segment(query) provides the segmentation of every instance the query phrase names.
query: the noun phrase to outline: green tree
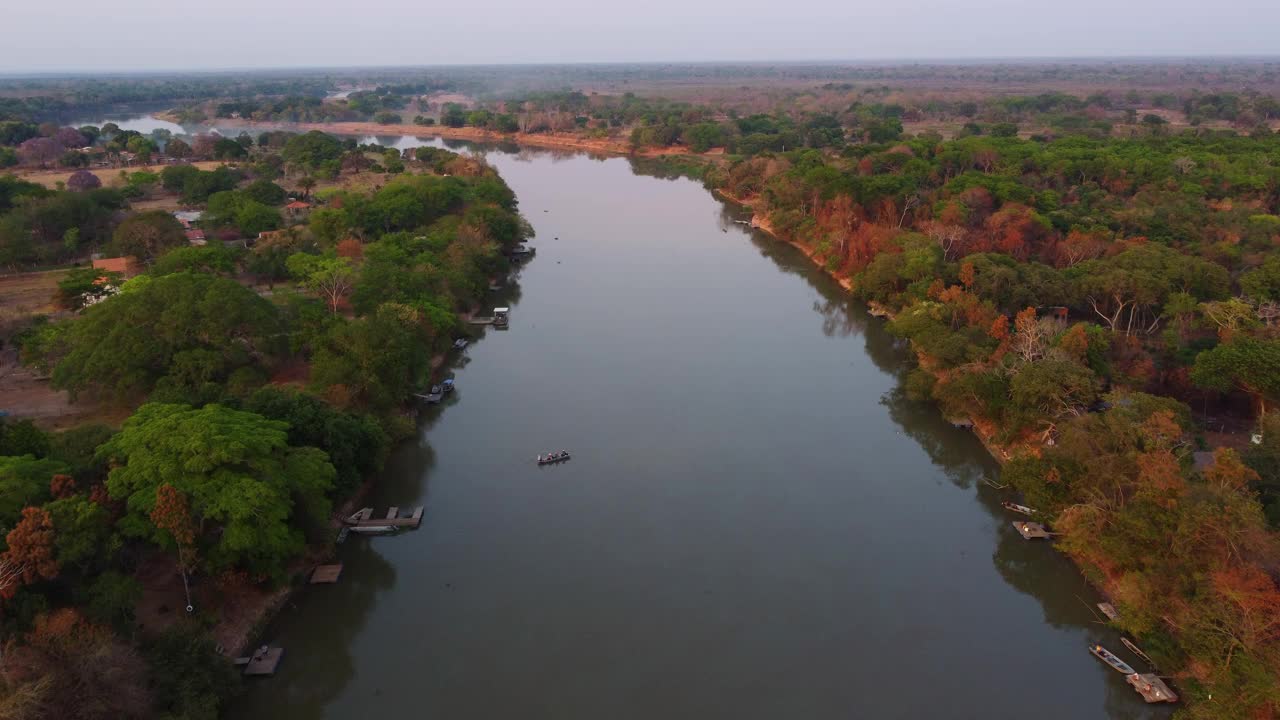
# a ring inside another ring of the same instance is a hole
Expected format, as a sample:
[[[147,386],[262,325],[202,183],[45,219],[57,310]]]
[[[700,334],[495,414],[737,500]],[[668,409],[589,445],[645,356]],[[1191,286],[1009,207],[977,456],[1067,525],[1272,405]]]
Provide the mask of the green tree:
[[[242,683],[235,669],[217,649],[214,639],[195,622],[181,622],[164,631],[144,646],[144,655],[152,670],[154,705],[164,718],[175,720],[217,720],[223,715],[220,711],[228,700],[240,690]]]
[[[287,424],[214,404],[197,410],[185,405],[150,403],[140,408],[99,452],[121,464],[110,472],[107,485],[112,497],[126,501],[126,514],[118,523],[124,533],[160,543],[170,542],[168,532],[158,529],[151,518],[161,485],[170,485],[188,497],[191,511],[200,531],[201,555],[210,571],[240,566],[256,573],[279,576],[288,561],[305,549],[302,527],[321,527],[331,509],[327,497],[336,473],[323,451],[310,447],[296,448],[287,443]]]
[[[79,494],[67,498],[57,499],[45,505],[45,509],[49,514],[55,531],[54,544],[59,564],[64,567],[73,566],[87,567],[98,560],[105,559],[113,549],[111,517],[105,507],[90,501],[85,495]]]
[[[20,517],[24,507],[38,505],[50,498],[50,482],[54,475],[66,472],[67,467],[65,463],[50,459],[38,459],[30,455],[21,456],[0,456],[0,528],[12,528]]]
[[[121,255],[134,256],[144,261],[150,261],[169,249],[188,244],[182,225],[170,213],[160,210],[138,212],[124,220],[116,229],[112,237],[116,251]]]
[[[82,316],[70,323],[56,351],[53,385],[75,396],[89,389],[121,398],[144,395],[158,386],[180,397],[217,399],[238,381],[250,379],[242,374],[267,362],[278,347],[278,316],[274,305],[236,282],[200,273],[183,272],[157,277],[142,276],[127,283],[121,293],[86,310]]]
[[[288,422],[289,443],[295,446],[310,446],[322,449],[327,453],[337,473],[335,496],[340,498],[353,490],[366,478],[381,470],[390,442],[379,424],[368,416],[338,411],[317,397],[299,392],[266,386],[253,394],[245,404],[245,409],[271,419]]]
[[[318,131],[313,131],[290,138],[282,148],[281,155],[287,163],[303,169],[313,171],[322,167],[325,163],[338,160],[344,151],[344,145],[334,137]]]
[[[120,273],[89,267],[72,268],[58,283],[58,300],[61,305],[72,310],[78,310],[95,303],[113,294],[122,282],[122,277]]]
[[[1266,402],[1280,397],[1280,340],[1262,340],[1244,337],[1218,346],[1197,355],[1191,373],[1191,379],[1197,386],[1226,393],[1237,388],[1253,396],[1259,402],[1259,416],[1266,415]]]
[[[303,253],[297,253],[289,257],[287,262],[290,273],[308,289],[323,297],[329,305],[332,313],[337,314],[339,305],[350,292],[357,274],[350,260],[344,257],[330,256],[320,256]]]

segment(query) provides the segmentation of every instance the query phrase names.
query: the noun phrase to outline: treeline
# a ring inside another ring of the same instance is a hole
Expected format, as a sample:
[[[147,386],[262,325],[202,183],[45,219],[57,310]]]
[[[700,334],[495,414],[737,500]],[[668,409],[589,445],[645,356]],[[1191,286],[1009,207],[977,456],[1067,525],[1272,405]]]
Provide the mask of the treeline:
[[[203,630],[251,584],[284,582],[307,547],[332,541],[331,511],[379,470],[391,444],[414,428],[405,401],[431,378],[431,358],[448,348],[459,331],[458,313],[472,309],[493,278],[510,266],[505,253],[530,233],[510,189],[484,161],[428,148],[404,159],[405,171],[374,191],[335,189],[326,193],[324,207],[247,248],[213,243],[199,248],[175,241],[162,212],[104,219],[103,232],[115,236],[129,223],[152,223],[135,249],[147,264],[147,272],[127,281],[114,274],[89,271],[65,279],[60,300],[75,311],[59,319],[36,320],[10,337],[28,362],[76,399],[138,406],[121,427],[89,426],[49,435],[25,421],[0,424],[0,625],[7,639],[0,702],[12,718],[82,717],[86,718],[213,717],[236,686],[235,675]],[[134,610],[147,588],[134,579],[143,564],[187,575],[197,612],[160,635],[141,633]],[[206,198],[213,222],[246,203],[279,201],[273,182],[246,178]],[[285,167],[290,174],[311,173],[326,161],[328,143],[295,135]],[[255,292],[253,281],[274,282],[274,293]]]
[[[302,73],[282,74],[236,74],[168,76],[40,78],[0,80],[0,92],[13,93],[14,97],[0,97],[0,119],[64,122],[119,106],[196,101],[227,97],[281,96],[296,95],[322,97],[335,86],[333,79],[327,75]]]
[[[851,279],[855,292],[890,314],[889,331],[910,342],[921,361],[905,383],[911,396],[938,402],[949,416],[970,418],[1007,462],[1004,476],[1061,536],[1060,547],[1073,556],[1120,609],[1121,622],[1165,669],[1176,671],[1191,717],[1226,718],[1280,712],[1280,638],[1273,631],[1280,600],[1273,573],[1280,513],[1280,401],[1280,170],[1275,165],[1280,137],[1267,133],[1245,138],[1232,132],[1149,133],[1135,139],[968,137],[947,141],[929,135],[818,148],[787,118],[750,119],[735,129],[789,137],[797,149],[758,150],[704,171],[708,184],[749,203],[776,234],[806,246],[829,271]],[[1204,424],[1206,410],[1244,425],[1234,436],[1213,435]]]

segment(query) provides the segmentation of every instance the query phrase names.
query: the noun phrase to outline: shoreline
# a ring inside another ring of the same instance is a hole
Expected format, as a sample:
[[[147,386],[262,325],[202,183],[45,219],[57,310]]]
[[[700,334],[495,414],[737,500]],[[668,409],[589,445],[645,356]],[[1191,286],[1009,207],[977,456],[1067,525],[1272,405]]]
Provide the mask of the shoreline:
[[[775,240],[795,248],[805,255],[818,269],[836,282],[846,291],[851,293],[855,290],[853,280],[830,269],[819,259],[817,250],[797,240],[786,239],[777,233],[767,218],[758,213],[752,198],[740,197],[718,188],[712,191],[715,196],[752,212],[750,226],[765,233]],[[1011,450],[1018,449],[1016,445],[1003,445],[995,441],[993,428],[983,428],[990,423],[979,422],[971,417],[955,418],[955,420],[968,420],[970,430],[978,439],[997,464],[1003,467],[1012,457]],[[885,308],[874,302],[866,302],[866,307],[873,316],[892,319],[893,314]],[[913,353],[921,366],[926,365],[929,359],[913,348]],[[936,402],[932,402],[935,408],[941,409]],[[950,422],[954,420],[943,417]],[[1101,589],[1094,587],[1101,593]]]
[[[215,118],[205,122],[209,125],[235,129],[279,130],[302,132],[318,131],[341,136],[407,136],[422,139],[437,138],[487,143],[514,143],[521,146],[548,149],[560,149],[612,156],[657,157],[696,154],[682,147],[633,149],[628,140],[615,138],[588,138],[575,133],[504,133],[473,127],[456,128],[438,125],[430,126],[407,124],[388,125],[365,121],[310,123]],[[163,112],[151,114],[154,118],[175,123],[175,117]]]

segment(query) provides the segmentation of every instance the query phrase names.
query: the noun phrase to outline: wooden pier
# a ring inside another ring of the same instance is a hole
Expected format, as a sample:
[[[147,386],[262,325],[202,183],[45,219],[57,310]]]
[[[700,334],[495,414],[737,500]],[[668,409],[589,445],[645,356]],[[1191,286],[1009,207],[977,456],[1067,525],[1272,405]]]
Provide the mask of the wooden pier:
[[[1030,540],[1033,539],[1050,539],[1054,533],[1050,533],[1041,523],[1019,521],[1011,523],[1024,539]]]
[[[1135,674],[1126,677],[1126,681],[1141,695],[1146,702],[1151,703],[1163,702],[1174,703],[1178,702],[1178,697],[1165,683],[1161,678],[1154,674]]]
[[[373,517],[374,512],[372,508],[364,508],[350,516],[344,521],[347,525],[354,528],[367,527],[381,527],[388,526],[398,528],[416,528],[420,526],[424,511],[424,506],[419,506],[406,514],[401,512],[400,507],[394,506],[387,511],[385,517],[377,518]]]
[[[336,564],[322,565],[315,568],[312,573],[310,579],[310,584],[328,584],[337,582],[341,574],[343,567],[342,563]]]
[[[247,676],[267,676],[274,675],[283,655],[283,648],[262,646],[252,656],[239,658],[234,661],[235,665],[244,667],[243,674]]]

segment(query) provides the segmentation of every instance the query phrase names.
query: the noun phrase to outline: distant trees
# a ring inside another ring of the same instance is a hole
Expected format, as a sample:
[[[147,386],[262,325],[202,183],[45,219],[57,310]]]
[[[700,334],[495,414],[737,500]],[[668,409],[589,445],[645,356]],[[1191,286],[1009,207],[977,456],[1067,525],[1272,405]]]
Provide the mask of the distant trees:
[[[318,131],[314,131],[289,138],[280,154],[286,162],[304,171],[313,172],[338,161],[345,149],[344,145],[334,137]]]

